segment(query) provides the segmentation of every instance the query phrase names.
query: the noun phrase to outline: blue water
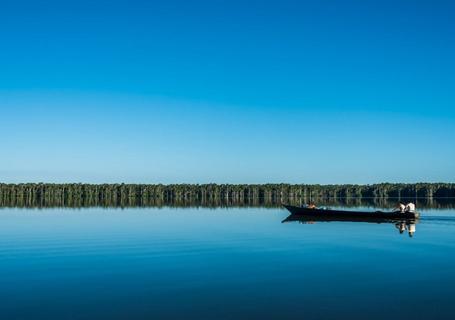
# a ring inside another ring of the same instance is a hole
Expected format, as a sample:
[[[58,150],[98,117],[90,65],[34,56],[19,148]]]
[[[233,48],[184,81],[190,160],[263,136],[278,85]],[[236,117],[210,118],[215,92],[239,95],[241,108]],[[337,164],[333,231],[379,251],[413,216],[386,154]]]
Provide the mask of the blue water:
[[[406,229],[401,235],[395,224],[380,224],[337,222],[306,224],[296,222],[280,223],[287,215],[285,210],[256,208],[240,209],[96,209],[0,209],[0,319],[298,319],[454,319],[453,301],[455,296],[455,210],[425,210],[412,238]]]

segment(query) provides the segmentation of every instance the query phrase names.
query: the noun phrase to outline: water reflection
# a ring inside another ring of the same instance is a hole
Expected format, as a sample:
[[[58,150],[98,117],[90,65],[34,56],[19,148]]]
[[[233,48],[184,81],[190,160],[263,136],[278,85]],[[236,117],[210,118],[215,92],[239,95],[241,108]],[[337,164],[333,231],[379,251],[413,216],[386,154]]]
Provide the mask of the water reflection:
[[[296,215],[292,214],[285,218],[281,223],[296,222],[303,224],[314,224],[318,222],[349,222],[364,223],[385,224],[389,224],[394,225],[401,235],[407,232],[409,237],[413,237],[416,231],[416,225],[418,222],[418,220],[410,219],[388,219],[372,217],[329,217],[325,216],[317,217],[312,216],[310,217],[302,215]]]
[[[416,226],[381,220],[323,223],[311,221],[317,225],[300,225],[306,220],[291,216],[286,219],[295,223],[279,224],[289,214],[283,209],[266,210],[262,209],[129,209],[123,210],[94,208],[78,210],[55,209],[31,210],[2,209],[0,213],[0,319],[7,319],[219,319],[365,319],[371,320],[394,319],[453,319],[453,301],[455,290],[455,210],[421,210],[422,216],[418,223],[419,234],[411,239],[408,235]]]
[[[414,234],[416,230],[416,223],[413,221],[403,221],[395,223],[395,227],[398,229],[400,234],[403,234],[406,230],[408,233],[409,237],[413,237]]]
[[[240,199],[229,197],[225,198],[195,199],[178,198],[174,199],[168,199],[154,198],[150,199],[132,198],[121,198],[114,201],[110,199],[87,198],[79,197],[69,199],[57,198],[49,198],[31,199],[18,197],[5,199],[0,196],[0,207],[38,208],[61,207],[75,208],[98,207],[115,208],[152,207],[165,207],[188,208],[192,207],[213,208],[224,208],[240,207],[253,208],[258,207],[277,208],[281,207],[283,203],[299,206],[310,202],[314,202],[319,206],[323,206],[336,207],[341,206],[346,208],[355,207],[369,207],[391,209],[395,206],[398,201],[405,202],[414,202],[418,208],[451,209],[455,207],[455,198],[410,198],[374,197],[370,198],[346,197],[315,198],[301,197],[283,197],[275,198],[253,197],[247,197]]]

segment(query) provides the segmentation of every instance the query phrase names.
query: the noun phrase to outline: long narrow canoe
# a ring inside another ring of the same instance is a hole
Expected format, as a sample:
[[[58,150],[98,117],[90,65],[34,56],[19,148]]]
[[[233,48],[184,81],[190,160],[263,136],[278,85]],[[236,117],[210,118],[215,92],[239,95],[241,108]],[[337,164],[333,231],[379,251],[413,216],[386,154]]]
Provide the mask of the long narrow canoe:
[[[342,221],[346,221],[360,219],[358,220],[373,219],[388,219],[392,220],[415,219],[419,219],[419,213],[415,212],[406,212],[392,211],[388,212],[384,211],[373,211],[375,212],[361,211],[335,210],[329,209],[312,209],[303,207],[284,205],[284,207],[294,215],[301,215],[310,218],[312,217],[329,221],[335,221],[337,220]]]

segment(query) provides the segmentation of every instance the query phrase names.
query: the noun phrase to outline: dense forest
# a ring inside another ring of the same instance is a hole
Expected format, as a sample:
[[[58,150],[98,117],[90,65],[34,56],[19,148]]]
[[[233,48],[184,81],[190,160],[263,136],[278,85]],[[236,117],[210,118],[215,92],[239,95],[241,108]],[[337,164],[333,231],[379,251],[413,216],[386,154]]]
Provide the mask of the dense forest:
[[[283,203],[299,203],[319,199],[348,199],[343,201],[347,203],[356,199],[374,199],[381,201],[400,198],[423,199],[427,202],[432,202],[432,199],[439,199],[455,197],[455,184],[448,183],[391,184],[387,183],[368,185],[327,185],[281,184],[236,185],[228,184],[176,184],[166,185],[158,184],[154,185],[142,184],[51,184],[39,183],[37,184],[0,184],[0,206],[40,207],[55,206],[81,207],[94,206],[152,206],[173,205],[182,206],[191,205],[214,206],[228,206],[232,205],[247,206],[277,206]]]

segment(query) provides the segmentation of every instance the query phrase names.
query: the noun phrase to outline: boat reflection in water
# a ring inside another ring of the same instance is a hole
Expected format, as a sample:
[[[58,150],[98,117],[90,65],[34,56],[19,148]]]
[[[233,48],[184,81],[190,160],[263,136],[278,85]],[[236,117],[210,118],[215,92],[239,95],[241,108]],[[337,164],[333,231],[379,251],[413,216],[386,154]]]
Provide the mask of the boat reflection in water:
[[[404,233],[406,230],[411,238],[414,234],[416,230],[416,222],[414,221],[403,221],[395,223],[395,227],[399,230],[400,234]]]
[[[305,224],[313,224],[317,222],[355,222],[372,223],[379,224],[383,223],[394,224],[399,233],[402,234],[407,230],[409,237],[413,237],[416,230],[416,224],[418,223],[418,219],[390,219],[374,217],[346,217],[316,216],[308,216],[296,214],[292,214],[282,221],[282,223],[293,222],[297,222]]]

